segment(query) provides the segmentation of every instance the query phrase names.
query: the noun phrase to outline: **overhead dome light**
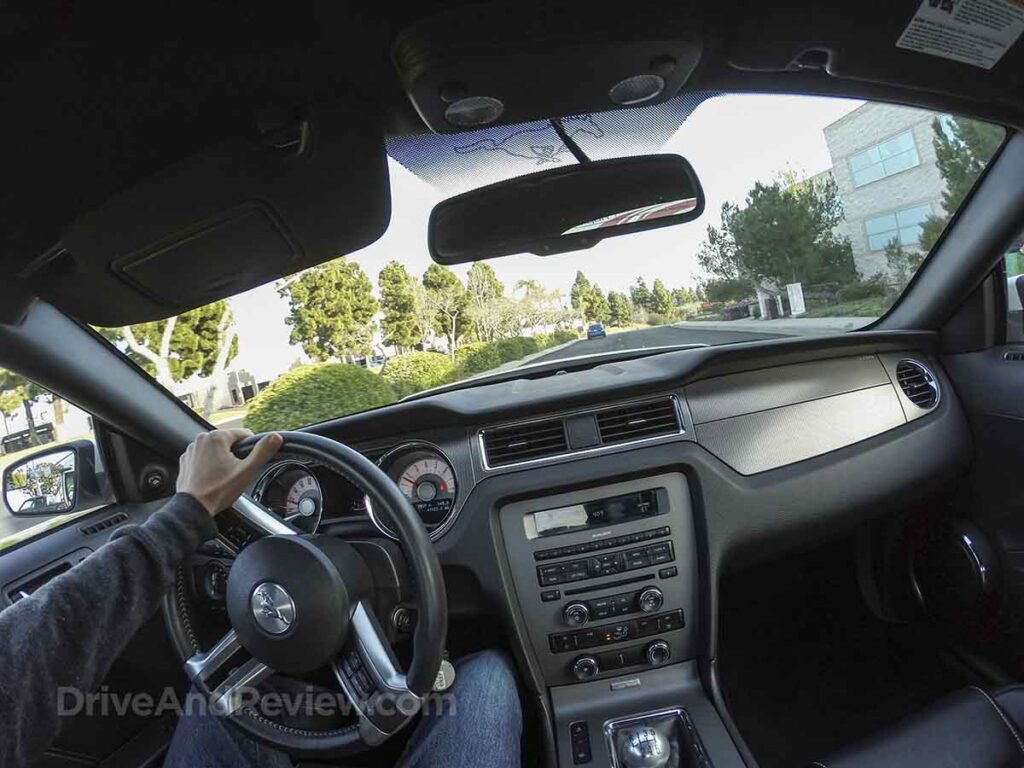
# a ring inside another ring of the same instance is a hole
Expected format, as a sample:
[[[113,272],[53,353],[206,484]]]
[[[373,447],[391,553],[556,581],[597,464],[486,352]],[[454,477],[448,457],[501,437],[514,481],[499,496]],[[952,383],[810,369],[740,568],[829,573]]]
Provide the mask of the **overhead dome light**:
[[[445,118],[451,125],[459,127],[472,127],[486,125],[494,122],[500,117],[504,110],[504,103],[496,98],[484,96],[471,96],[456,100],[445,109]]]
[[[641,74],[624,79],[612,87],[608,94],[611,101],[616,104],[622,106],[634,105],[646,102],[661,94],[665,86],[665,79],[655,74]]]

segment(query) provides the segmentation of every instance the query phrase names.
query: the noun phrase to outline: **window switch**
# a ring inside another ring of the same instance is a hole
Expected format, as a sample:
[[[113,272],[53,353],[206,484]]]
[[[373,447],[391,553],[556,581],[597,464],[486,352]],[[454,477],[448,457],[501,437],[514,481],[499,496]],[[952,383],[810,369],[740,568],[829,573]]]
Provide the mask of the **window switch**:
[[[573,763],[576,765],[590,763],[592,758],[588,727],[586,721],[578,721],[570,724],[569,728],[570,736],[570,740],[573,756]]]

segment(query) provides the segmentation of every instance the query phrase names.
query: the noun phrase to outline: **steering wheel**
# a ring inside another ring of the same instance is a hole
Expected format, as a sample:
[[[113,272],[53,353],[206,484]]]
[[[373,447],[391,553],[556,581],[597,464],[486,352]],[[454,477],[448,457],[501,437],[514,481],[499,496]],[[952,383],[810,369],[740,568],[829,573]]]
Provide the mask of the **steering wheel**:
[[[192,624],[182,572],[175,589],[165,600],[164,612],[173,641],[185,662],[186,673],[213,711],[246,735],[297,756],[346,755],[377,745],[396,734],[418,711],[423,697],[431,690],[443,657],[447,623],[446,593],[439,561],[421,519],[393,481],[371,461],[347,446],[319,435],[282,431],[282,450],[314,459],[345,477],[367,495],[375,509],[385,510],[404,549],[418,602],[412,658],[408,671],[403,674],[373,609],[375,586],[372,571],[355,547],[337,537],[300,534],[245,494],[232,508],[263,535],[240,551],[229,571],[225,600],[231,630],[210,649],[201,652]],[[357,722],[328,732],[292,727],[265,716],[258,685],[274,674],[299,675],[323,668],[329,668]],[[233,450],[240,458],[249,455],[260,434],[237,443]]]

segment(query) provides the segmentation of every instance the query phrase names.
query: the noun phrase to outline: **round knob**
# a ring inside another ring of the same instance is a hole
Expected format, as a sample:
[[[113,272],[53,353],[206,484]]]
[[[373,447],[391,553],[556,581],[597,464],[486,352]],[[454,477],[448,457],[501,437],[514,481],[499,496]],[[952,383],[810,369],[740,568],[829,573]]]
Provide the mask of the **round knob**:
[[[597,660],[591,656],[581,656],[575,660],[572,667],[572,671],[577,680],[583,681],[592,679],[597,676],[600,670]]]
[[[576,627],[581,626],[587,623],[590,617],[588,604],[581,602],[573,602],[564,607],[563,614],[563,619],[566,625],[572,627]]]
[[[656,587],[648,587],[641,592],[638,598],[638,606],[642,612],[655,612],[661,609],[664,603],[664,596],[661,590]]]
[[[638,726],[625,731],[619,745],[619,756],[625,768],[661,768],[667,764],[670,758],[672,749],[669,740],[658,729],[651,726]]]
[[[651,643],[647,646],[645,654],[648,665],[653,666],[659,666],[668,661],[671,655],[670,647],[668,643],[662,640],[658,640]]]

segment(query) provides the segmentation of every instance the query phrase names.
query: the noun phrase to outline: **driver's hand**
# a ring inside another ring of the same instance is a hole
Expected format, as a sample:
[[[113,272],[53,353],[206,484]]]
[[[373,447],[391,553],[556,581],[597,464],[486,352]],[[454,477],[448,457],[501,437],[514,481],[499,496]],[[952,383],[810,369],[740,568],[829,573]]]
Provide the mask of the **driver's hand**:
[[[212,516],[231,506],[253,480],[258,470],[280,447],[283,441],[278,433],[269,433],[260,440],[245,459],[239,459],[231,451],[232,445],[253,434],[249,429],[237,428],[200,433],[180,458],[176,491],[193,495]]]

